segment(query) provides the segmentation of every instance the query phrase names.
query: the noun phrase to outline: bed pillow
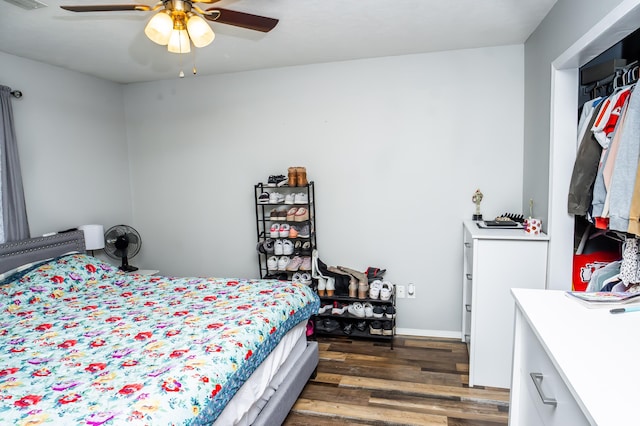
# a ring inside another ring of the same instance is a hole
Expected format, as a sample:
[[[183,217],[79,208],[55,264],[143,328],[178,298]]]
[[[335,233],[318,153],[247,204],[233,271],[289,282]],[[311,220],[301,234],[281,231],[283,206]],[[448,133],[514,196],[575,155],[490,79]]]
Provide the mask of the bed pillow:
[[[1,284],[8,284],[12,282],[24,282],[35,285],[36,284],[43,285],[52,284],[62,285],[67,284],[80,285],[89,280],[97,280],[105,278],[121,273],[117,268],[94,257],[84,254],[75,252],[52,259],[21,266],[15,270],[9,272],[13,274],[5,273],[6,277],[0,283]]]

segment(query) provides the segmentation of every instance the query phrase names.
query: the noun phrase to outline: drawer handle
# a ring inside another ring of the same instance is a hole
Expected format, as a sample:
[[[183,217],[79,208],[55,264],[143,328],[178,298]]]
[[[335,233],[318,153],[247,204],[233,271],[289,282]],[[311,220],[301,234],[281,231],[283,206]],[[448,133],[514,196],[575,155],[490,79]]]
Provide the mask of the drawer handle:
[[[465,308],[467,312],[471,312],[471,305],[467,304],[465,304]]]
[[[465,242],[464,245],[465,247],[470,248],[471,246],[472,245],[468,242]]]
[[[557,401],[555,398],[547,397],[544,393],[541,385],[543,378],[543,374],[539,373],[530,373],[531,378],[540,397],[544,405],[551,405],[555,407],[557,406]]]
[[[468,280],[472,280],[472,274],[468,273],[466,275],[466,279]]]

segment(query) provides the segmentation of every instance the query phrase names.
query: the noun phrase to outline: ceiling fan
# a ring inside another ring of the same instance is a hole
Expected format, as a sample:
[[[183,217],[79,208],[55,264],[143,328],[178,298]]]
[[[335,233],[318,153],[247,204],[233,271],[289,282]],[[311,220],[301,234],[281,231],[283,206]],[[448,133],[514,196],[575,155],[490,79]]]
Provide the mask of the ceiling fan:
[[[204,10],[197,6],[196,3],[212,4],[220,0],[163,0],[152,6],[141,4],[80,5],[76,6],[59,6],[63,9],[74,12],[149,11],[161,10],[152,17],[145,28],[145,34],[153,41],[161,45],[167,45],[170,52],[177,53],[190,53],[190,44],[193,43],[195,47],[204,47],[212,42],[215,35],[204,19],[211,21],[262,32],[270,32],[280,20],[232,10],[214,7]]]

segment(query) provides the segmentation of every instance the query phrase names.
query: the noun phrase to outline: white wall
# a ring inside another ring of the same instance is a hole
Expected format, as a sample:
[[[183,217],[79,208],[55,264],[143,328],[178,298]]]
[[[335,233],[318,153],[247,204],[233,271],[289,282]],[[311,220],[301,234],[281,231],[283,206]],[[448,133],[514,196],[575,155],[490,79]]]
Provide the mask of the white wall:
[[[0,52],[0,84],[23,91],[24,97],[12,102],[31,236],[37,236],[46,232],[57,231],[89,223],[100,223],[106,226],[131,221],[131,201],[121,85]]]
[[[363,270],[370,265],[389,269],[386,277],[399,284],[416,283],[417,298],[399,300],[398,328],[422,333],[459,336],[462,257],[462,221],[473,214],[472,194],[478,187],[484,192],[483,211],[488,218],[507,211],[519,211],[522,204],[523,46],[507,46],[316,65],[128,85],[124,90],[135,225],[144,238],[143,252],[134,264],[176,275],[258,276],[253,185],[294,165],[306,166],[309,178],[317,184],[317,226],[320,257],[327,263]]]

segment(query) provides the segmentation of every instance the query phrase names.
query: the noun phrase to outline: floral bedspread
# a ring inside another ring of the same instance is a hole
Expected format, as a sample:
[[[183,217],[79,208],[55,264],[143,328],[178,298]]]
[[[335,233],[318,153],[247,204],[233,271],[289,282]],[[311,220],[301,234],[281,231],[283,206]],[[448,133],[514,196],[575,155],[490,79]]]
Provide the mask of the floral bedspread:
[[[77,254],[61,257],[21,273],[18,278],[0,286],[0,424],[35,425],[158,425],[211,424],[242,384],[276,345],[288,330],[318,310],[319,300],[309,287],[288,282],[272,280],[242,280],[211,278],[176,278],[153,276],[127,275],[93,257]]]

